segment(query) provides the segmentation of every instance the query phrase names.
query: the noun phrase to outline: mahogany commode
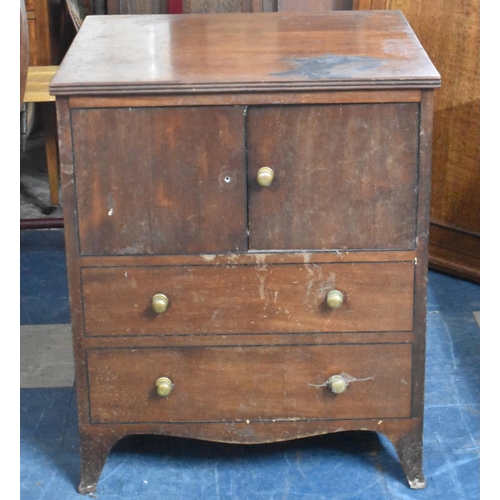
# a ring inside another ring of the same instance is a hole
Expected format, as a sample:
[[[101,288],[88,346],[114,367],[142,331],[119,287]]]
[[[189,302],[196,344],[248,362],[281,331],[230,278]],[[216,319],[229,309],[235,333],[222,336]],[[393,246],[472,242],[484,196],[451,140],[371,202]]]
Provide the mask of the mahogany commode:
[[[279,441],[347,430],[370,430],[385,434],[394,443],[411,488],[423,488],[422,450],[429,189],[433,91],[441,80],[400,11],[330,13],[193,15],[88,16],[50,86],[57,99],[64,212],[82,459],[80,492],[93,492],[110,449],[117,440],[129,434],[159,434],[245,444]]]

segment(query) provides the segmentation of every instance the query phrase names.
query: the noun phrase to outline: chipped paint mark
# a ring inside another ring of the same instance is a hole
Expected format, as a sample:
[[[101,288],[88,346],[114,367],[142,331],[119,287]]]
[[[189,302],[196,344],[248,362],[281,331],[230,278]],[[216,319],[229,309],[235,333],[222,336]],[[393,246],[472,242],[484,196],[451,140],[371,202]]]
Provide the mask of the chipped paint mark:
[[[201,255],[202,259],[208,262],[210,262],[214,260],[216,256],[215,254],[204,254],[206,255]]]
[[[136,243],[132,245],[124,248],[122,250],[120,253],[123,254],[132,254],[141,253],[143,250],[142,244]]]
[[[418,264],[418,260],[416,256],[414,259],[415,266],[416,265]]]
[[[112,216],[114,211],[112,207],[108,212],[108,216]]]
[[[266,256],[265,254],[255,254],[255,262],[258,264],[265,264]]]
[[[310,262],[311,254],[309,253],[304,253],[303,258],[304,263],[306,263],[306,264]]]
[[[262,254],[257,254],[255,257],[255,261],[257,265],[257,272],[262,271],[267,271],[267,265],[265,261],[266,260],[266,256]]]
[[[125,271],[124,275],[127,279],[128,277],[128,271]]]
[[[265,282],[266,276],[264,275],[262,276],[258,276],[259,278],[260,283],[259,288],[259,294],[261,299],[264,300],[266,299],[265,288]]]
[[[237,264],[238,255],[234,254],[228,254],[226,258],[228,263],[235,264]]]

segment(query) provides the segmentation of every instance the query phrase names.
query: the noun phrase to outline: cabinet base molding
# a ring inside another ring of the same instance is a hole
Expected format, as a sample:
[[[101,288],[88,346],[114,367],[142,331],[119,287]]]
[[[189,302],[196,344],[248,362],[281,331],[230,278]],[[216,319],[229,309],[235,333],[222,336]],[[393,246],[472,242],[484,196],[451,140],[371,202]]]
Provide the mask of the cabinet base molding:
[[[441,272],[479,283],[480,281],[480,239],[479,235],[466,232],[459,229],[452,228],[431,222],[430,226],[429,241],[429,268]]]
[[[422,469],[422,419],[407,418],[403,419],[337,420],[280,420],[271,423],[267,421],[262,422],[256,421],[232,422],[230,427],[227,422],[204,423],[195,425],[185,424],[164,424],[82,425],[80,433],[82,464],[79,492],[84,494],[96,492],[97,484],[106,460],[113,446],[121,439],[133,435],[155,435],[196,439],[222,443],[245,445],[254,445],[286,441],[323,435],[331,433],[350,431],[370,431],[385,435],[392,443],[398,455],[404,474],[411,489],[423,489],[426,485]]]

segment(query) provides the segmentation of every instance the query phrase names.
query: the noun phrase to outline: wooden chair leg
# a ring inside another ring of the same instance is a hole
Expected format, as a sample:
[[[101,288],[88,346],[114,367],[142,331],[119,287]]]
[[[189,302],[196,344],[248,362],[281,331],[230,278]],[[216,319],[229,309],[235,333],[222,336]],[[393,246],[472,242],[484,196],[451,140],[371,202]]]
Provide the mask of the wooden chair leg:
[[[57,126],[56,113],[54,103],[42,103],[43,124],[44,126],[46,155],[50,194],[50,201],[52,206],[59,206],[59,179],[58,156],[57,133]]]

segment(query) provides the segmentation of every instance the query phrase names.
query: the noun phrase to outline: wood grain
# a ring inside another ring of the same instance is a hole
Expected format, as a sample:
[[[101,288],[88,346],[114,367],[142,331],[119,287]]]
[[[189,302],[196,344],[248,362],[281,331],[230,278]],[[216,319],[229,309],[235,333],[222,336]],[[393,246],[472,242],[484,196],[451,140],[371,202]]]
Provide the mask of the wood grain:
[[[234,105],[297,104],[336,104],[371,103],[420,102],[422,93],[418,90],[377,91],[365,91],[345,91],[341,92],[321,91],[297,93],[281,92],[272,92],[264,93],[258,92],[246,93],[205,94],[183,95],[174,95],[102,97],[70,97],[70,108],[122,107],[181,106],[206,105]]]
[[[361,0],[358,8],[367,9],[382,8],[402,10],[426,51],[442,75],[443,85],[436,93],[435,103],[431,213],[430,220],[437,227],[443,227],[443,231],[434,231],[431,237],[430,263],[433,268],[479,282],[480,274],[479,260],[480,206],[480,5],[479,0],[466,0],[454,3],[443,0],[430,2],[419,0],[384,0],[382,6],[372,0]],[[456,242],[462,239],[465,246],[470,238],[475,239],[475,252],[469,255],[461,250],[463,244]],[[448,241],[442,240],[445,234],[449,235]]]
[[[108,14],[124,14],[128,15],[149,14],[168,14],[168,0],[119,0],[107,1]]]
[[[362,13],[201,15],[165,16],[95,16],[81,32],[54,85],[60,134],[66,237],[82,457],[81,492],[94,491],[109,448],[126,434],[152,433],[236,443],[265,443],[346,430],[363,429],[385,433],[395,446],[411,487],[422,487],[422,424],[425,351],[426,277],[433,90],[440,78],[401,15],[389,12]],[[362,218],[362,237],[326,218],[315,228],[333,229],[351,244],[361,241],[362,249],[321,247],[322,239],[290,224],[311,249],[289,250],[290,234],[268,239],[263,251],[248,250],[246,231],[256,213],[251,206],[263,192],[253,189],[254,168],[279,153],[276,169],[285,168],[291,195],[262,204],[273,219],[285,204],[303,224],[317,223],[303,215],[311,204],[321,220],[323,207],[340,225],[350,218],[333,216],[371,204],[373,224]],[[380,67],[365,66],[365,73],[344,66],[316,79],[314,61],[336,50],[344,57],[379,57]],[[351,381],[345,393],[334,396],[323,387],[328,377],[341,371],[361,380]],[[237,172],[234,196],[216,184],[221,164]],[[324,169],[312,184],[323,201],[314,200],[301,185],[303,172],[313,172],[318,165]],[[155,395],[154,382],[159,376],[171,376],[175,391],[165,400]],[[336,312],[325,308],[326,292],[334,286],[345,294],[345,302]],[[153,315],[149,304],[153,294],[165,292],[171,301],[165,314]],[[381,218],[376,214],[379,199],[399,207]],[[143,230],[145,214],[163,214],[157,225]],[[307,58],[297,76],[297,66],[282,63],[288,57]],[[334,169],[340,157],[340,183],[323,174]],[[388,246],[411,241],[406,250],[387,250]],[[262,9],[277,6],[277,2],[262,1]],[[200,212],[208,217],[190,226]],[[301,57],[306,46],[313,58]],[[108,37],[113,28],[123,33]],[[158,197],[160,187],[169,195]],[[381,249],[370,247],[379,240]]]
[[[86,335],[137,335],[261,333],[276,332],[364,332],[413,330],[413,283],[414,263],[391,263],[295,265],[227,266],[205,266],[153,268],[82,268],[82,284],[85,313]],[[344,306],[334,311],[327,307],[325,302],[326,292],[338,288],[345,296]],[[151,308],[151,299],[155,293],[163,293],[168,296],[170,302],[166,313],[156,315]]]
[[[25,93],[27,78],[29,63],[29,32],[27,15],[24,0],[20,0],[20,107],[22,108]]]
[[[88,351],[91,419],[93,423],[234,421],[291,420],[304,419],[379,418],[409,417],[411,393],[411,346],[403,343],[390,345],[294,346],[282,347],[133,349],[93,349]],[[320,387],[331,375],[345,373],[356,379],[368,379],[351,382],[344,393],[335,395],[325,387]],[[168,398],[160,398],[155,392],[155,381],[162,376],[168,376],[175,386]]]
[[[439,75],[415,38],[404,18],[398,12],[358,12],[225,14],[190,14],[170,16],[91,16],[79,32],[78,40],[73,44],[51,85],[51,91],[57,95],[99,94],[128,93],[182,93],[255,90],[331,89],[435,87],[439,85]],[[146,23],[155,34],[153,39],[144,28]],[[127,57],[123,57],[125,46]]]
[[[250,248],[254,250],[277,249],[411,249],[415,247],[416,225],[416,199],[418,131],[418,105],[413,104],[252,107],[248,110],[249,188],[249,210]],[[276,172],[270,187],[261,187],[256,180],[258,169],[265,166],[270,167]]]
[[[240,202],[245,198],[243,108],[232,107],[216,108],[124,108],[93,110],[76,110],[72,112],[74,135],[75,176],[78,199],[80,250],[82,254],[127,254],[231,252],[246,249],[246,206]]]

